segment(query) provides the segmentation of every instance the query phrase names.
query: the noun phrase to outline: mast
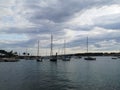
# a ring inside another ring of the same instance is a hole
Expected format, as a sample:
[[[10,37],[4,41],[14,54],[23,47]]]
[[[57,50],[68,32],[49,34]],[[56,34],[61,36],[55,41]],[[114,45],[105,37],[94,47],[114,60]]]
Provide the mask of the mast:
[[[38,41],[38,45],[37,56],[39,56],[39,39]]]
[[[66,40],[64,38],[64,54],[62,60],[65,61],[70,61],[70,56],[69,58],[67,54],[66,56]]]
[[[57,52],[55,57],[54,55],[53,57],[53,36],[51,34],[51,46],[50,57],[50,61],[57,61]]]
[[[88,51],[88,46],[89,42],[88,41],[88,36],[87,39],[87,43],[86,41],[87,47],[87,54],[86,52],[87,57],[83,59],[88,60],[96,60],[96,58],[93,58],[89,56]]]
[[[66,42],[64,38],[64,56],[66,53]]]
[[[54,55],[53,54],[53,37],[51,33],[51,47],[50,56]]]
[[[86,41],[87,45],[87,54],[88,52],[88,36],[87,39],[87,43]]]

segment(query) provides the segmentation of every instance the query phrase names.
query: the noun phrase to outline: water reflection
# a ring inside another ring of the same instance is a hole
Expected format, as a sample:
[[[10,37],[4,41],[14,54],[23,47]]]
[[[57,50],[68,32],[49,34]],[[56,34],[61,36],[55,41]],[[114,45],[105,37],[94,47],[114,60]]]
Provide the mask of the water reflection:
[[[0,90],[119,90],[120,88],[120,69],[119,71],[120,65],[120,60],[112,60],[108,57],[97,57],[97,60],[95,61],[88,61],[81,59],[78,60],[74,59],[70,60],[72,61],[66,62],[58,60],[57,62],[51,62],[48,60],[42,61],[44,62],[28,61],[24,60],[19,62],[11,63],[12,62],[4,63],[0,63]]]

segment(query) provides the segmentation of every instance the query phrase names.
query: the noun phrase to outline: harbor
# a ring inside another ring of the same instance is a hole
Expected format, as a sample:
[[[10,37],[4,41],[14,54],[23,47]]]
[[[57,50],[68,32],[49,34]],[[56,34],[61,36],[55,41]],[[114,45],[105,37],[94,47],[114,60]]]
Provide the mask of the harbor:
[[[23,59],[18,62],[0,62],[0,89],[3,90],[44,90],[89,90],[119,90],[120,86],[119,87],[120,77],[120,72],[119,68],[120,64],[120,59],[114,60],[111,59],[111,56],[95,56],[96,60],[94,61],[90,61],[84,60],[84,56],[80,59],[70,58],[72,59],[68,62],[65,62],[61,60],[57,60],[57,62],[52,62],[48,59],[44,59],[44,61],[40,62],[36,62],[36,60],[25,60]]]
[[[0,90],[120,90],[120,0],[0,0]]]

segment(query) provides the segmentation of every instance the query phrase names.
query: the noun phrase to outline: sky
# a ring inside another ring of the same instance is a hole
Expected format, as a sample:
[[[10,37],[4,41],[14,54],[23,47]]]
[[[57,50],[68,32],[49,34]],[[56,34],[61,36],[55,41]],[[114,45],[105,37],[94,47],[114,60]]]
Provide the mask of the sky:
[[[17,51],[19,53],[28,52],[33,55],[36,55],[37,51],[38,39],[40,42],[40,55],[49,55],[50,51],[50,41],[51,33],[53,36],[53,49],[54,53],[58,51],[58,54],[63,54],[64,39],[66,42],[65,41],[66,49],[66,53],[82,53],[86,52],[86,46],[87,36],[88,38],[88,47],[89,52],[116,52],[120,51],[120,0],[0,0],[0,49]]]

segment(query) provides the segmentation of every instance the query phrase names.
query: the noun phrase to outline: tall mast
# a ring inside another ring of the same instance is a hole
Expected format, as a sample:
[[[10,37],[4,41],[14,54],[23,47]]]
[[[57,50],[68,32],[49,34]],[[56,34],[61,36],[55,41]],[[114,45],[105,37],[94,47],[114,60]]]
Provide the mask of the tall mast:
[[[39,39],[38,41],[38,45],[37,56],[39,56]]]
[[[51,47],[50,56],[54,55],[53,54],[53,37],[51,33]]]
[[[87,54],[88,52],[88,36],[87,38]]]
[[[66,53],[66,42],[64,38],[64,56]]]

